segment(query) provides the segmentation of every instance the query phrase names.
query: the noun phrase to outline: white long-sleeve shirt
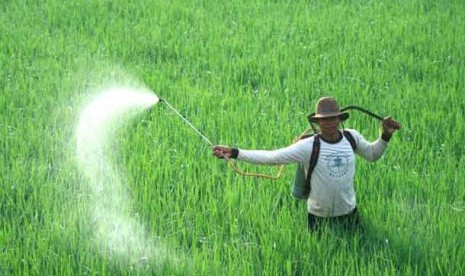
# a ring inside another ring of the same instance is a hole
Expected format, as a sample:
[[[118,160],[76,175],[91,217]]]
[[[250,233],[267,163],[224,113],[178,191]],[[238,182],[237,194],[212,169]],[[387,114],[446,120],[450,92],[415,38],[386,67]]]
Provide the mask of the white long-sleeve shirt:
[[[348,140],[341,134],[340,140],[333,142],[327,142],[320,135],[320,151],[318,160],[311,177],[311,191],[307,203],[309,213],[322,217],[330,217],[344,215],[350,213],[356,206],[356,199],[354,187],[355,163],[355,154],[359,155],[365,159],[371,161],[377,161],[383,154],[389,143],[380,138],[373,142],[366,141],[362,135],[355,130],[351,129],[347,129],[353,136],[357,146],[354,155],[354,152]],[[314,137],[310,137],[299,141],[287,147],[275,150],[247,150],[239,149],[237,159],[251,163],[260,164],[273,165],[293,163],[302,163],[307,174],[313,146]]]

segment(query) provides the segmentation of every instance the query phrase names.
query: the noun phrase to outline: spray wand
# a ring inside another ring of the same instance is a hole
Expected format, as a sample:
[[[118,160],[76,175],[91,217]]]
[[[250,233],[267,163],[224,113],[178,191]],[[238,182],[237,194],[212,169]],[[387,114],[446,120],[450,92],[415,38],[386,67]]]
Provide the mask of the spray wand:
[[[196,133],[200,135],[201,138],[205,141],[211,146],[213,146],[213,143],[204,135],[197,129],[182,115],[171,105],[165,100],[160,98],[159,101],[164,103],[178,115],[179,115],[184,122],[193,129]]]

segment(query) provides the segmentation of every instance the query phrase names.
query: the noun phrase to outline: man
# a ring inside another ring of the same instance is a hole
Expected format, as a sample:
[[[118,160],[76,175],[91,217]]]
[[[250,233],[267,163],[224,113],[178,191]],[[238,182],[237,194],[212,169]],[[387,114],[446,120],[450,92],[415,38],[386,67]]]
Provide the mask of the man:
[[[382,133],[378,139],[371,143],[365,140],[363,136],[355,130],[349,129],[343,131],[339,130],[339,124],[348,118],[350,114],[341,112],[335,99],[330,97],[322,97],[317,103],[315,115],[309,117],[309,122],[319,125],[320,133],[309,138],[301,140],[287,147],[275,150],[246,150],[233,148],[225,146],[212,146],[213,155],[219,158],[233,158],[251,163],[272,165],[294,163],[301,163],[308,172],[315,140],[319,139],[319,152],[317,161],[310,178],[311,188],[307,201],[308,217],[308,230],[315,230],[324,222],[337,222],[349,227],[358,225],[358,219],[354,186],[355,166],[355,153],[369,161],[376,161],[382,156],[394,132],[400,128],[400,124],[389,116],[382,120]]]

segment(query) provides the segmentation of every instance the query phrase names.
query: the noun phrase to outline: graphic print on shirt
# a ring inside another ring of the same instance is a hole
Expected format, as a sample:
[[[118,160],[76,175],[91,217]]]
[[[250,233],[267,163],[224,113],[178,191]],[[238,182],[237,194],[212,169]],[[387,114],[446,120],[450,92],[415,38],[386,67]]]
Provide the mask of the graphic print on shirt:
[[[334,178],[338,178],[342,177],[348,173],[349,169],[349,157],[346,155],[341,154],[341,153],[336,152],[327,156],[325,162],[326,160],[326,165],[330,176]]]

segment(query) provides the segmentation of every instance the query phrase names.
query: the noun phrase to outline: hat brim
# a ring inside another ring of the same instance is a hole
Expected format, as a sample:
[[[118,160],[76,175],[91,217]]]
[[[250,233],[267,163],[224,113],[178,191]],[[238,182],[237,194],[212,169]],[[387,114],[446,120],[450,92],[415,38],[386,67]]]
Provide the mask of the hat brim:
[[[338,117],[343,121],[347,120],[349,118],[349,114],[347,113],[340,113],[328,115],[324,115],[312,113],[307,116],[308,120],[312,123],[317,123],[318,121],[318,119],[325,118]]]

